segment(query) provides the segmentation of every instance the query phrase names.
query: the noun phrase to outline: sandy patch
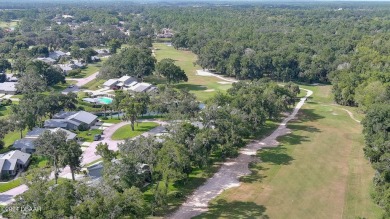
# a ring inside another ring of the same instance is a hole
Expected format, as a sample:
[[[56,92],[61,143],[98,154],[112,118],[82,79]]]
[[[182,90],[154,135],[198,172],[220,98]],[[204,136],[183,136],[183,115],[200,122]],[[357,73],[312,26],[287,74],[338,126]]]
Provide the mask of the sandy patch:
[[[208,89],[203,92],[214,92],[216,90],[214,89]]]
[[[219,81],[216,83],[223,84],[225,85],[226,84],[232,84],[233,82]]]

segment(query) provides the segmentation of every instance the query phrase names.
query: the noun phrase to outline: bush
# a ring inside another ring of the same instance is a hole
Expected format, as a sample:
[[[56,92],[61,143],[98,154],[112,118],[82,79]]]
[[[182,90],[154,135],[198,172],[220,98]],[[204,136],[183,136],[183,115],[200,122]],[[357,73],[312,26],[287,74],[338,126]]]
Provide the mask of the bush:
[[[81,69],[74,69],[70,71],[69,71],[67,75],[70,77],[74,77],[80,74],[81,73]]]

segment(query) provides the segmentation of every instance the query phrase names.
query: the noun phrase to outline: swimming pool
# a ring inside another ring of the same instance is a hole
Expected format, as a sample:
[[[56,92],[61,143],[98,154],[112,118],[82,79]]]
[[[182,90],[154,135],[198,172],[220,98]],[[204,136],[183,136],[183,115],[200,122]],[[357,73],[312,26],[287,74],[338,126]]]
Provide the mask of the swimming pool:
[[[113,101],[113,99],[108,97],[100,97],[96,99],[100,102],[98,103],[107,104],[111,104]]]

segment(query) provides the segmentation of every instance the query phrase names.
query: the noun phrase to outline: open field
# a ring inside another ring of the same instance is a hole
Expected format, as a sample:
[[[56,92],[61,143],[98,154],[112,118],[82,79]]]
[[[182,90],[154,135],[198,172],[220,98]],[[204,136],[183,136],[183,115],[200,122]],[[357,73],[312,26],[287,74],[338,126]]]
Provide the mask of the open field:
[[[370,197],[370,190],[372,186],[372,179],[374,172],[369,163],[364,157],[362,149],[364,144],[360,124],[351,119],[347,113],[338,106],[332,105],[330,86],[305,87],[314,91],[314,95],[302,108],[297,119],[287,125],[293,132],[278,139],[280,143],[278,148],[260,150],[257,155],[260,161],[251,165],[252,174],[241,179],[242,183],[239,187],[224,191],[219,197],[212,201],[209,211],[195,218],[348,218],[379,218],[381,211],[372,201]]]
[[[0,28],[9,28],[16,27],[18,23],[17,21],[9,21],[11,22],[0,21]]]
[[[165,58],[169,58],[175,60],[175,64],[181,67],[186,73],[189,80],[185,83],[181,83],[175,86],[180,89],[188,89],[192,93],[193,93],[197,96],[199,100],[203,101],[214,95],[218,91],[225,91],[232,86],[229,84],[219,84],[218,82],[223,81],[215,77],[210,77],[200,76],[196,75],[196,70],[203,69],[199,66],[193,64],[197,59],[196,55],[189,51],[177,50],[173,46],[168,46],[163,43],[154,43],[153,46],[156,50],[156,57],[158,61]]]
[[[124,140],[130,138],[132,138],[150,130],[158,126],[158,124],[154,122],[142,122],[138,124],[135,124],[134,131],[131,130],[131,126],[130,125],[126,125],[120,128],[113,134],[111,138],[114,140]]]

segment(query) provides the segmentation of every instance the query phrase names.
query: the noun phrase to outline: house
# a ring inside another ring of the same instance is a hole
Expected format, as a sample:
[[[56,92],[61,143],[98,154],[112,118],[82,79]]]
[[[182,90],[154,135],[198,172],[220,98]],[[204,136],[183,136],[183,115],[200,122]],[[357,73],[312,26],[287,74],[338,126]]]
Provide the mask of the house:
[[[4,83],[0,83],[0,94],[15,95],[17,93],[16,84],[18,83],[14,82],[2,82]]]
[[[93,180],[98,180],[102,178],[104,166],[102,161],[99,162],[94,164],[88,167],[87,168],[88,176]],[[148,164],[138,163],[136,165],[137,171],[138,169],[137,174],[141,175],[145,175],[144,176],[145,183],[150,182],[151,178],[151,174],[149,165]],[[119,164],[120,160],[116,159],[111,161],[114,163]],[[114,177],[118,177],[119,178],[118,176],[114,176]]]
[[[40,136],[46,131],[55,132],[60,131],[64,131],[67,135],[67,140],[75,140],[77,136],[75,133],[69,131],[62,128],[55,128],[51,129],[41,128],[34,128],[33,130],[27,133],[25,137],[19,140],[15,141],[12,147],[25,153],[34,153],[36,150],[36,146],[34,143],[36,139]]]
[[[118,83],[119,83],[118,80],[119,79],[110,79],[108,80],[102,85],[106,88],[112,89],[116,88]]]
[[[71,64],[59,64],[58,67],[66,74],[68,74],[72,69],[73,71],[73,68]]]
[[[31,155],[17,150],[15,150],[9,152],[5,154],[0,154],[0,164],[1,178],[3,178],[9,176],[14,176],[21,170],[25,170],[28,166],[30,162],[30,159]]]
[[[80,112],[62,112],[58,113],[53,116],[53,119],[47,120],[45,121],[44,126],[46,128],[63,128],[68,130],[89,129],[93,126],[94,126],[98,119],[99,118],[95,115],[88,112],[82,111],[78,111]]]
[[[48,64],[52,64],[51,65],[55,63],[56,61],[56,60],[49,57],[42,57],[44,58],[40,57],[35,60],[37,60],[42,61]]]
[[[136,78],[129,76],[125,75],[118,79],[110,79],[106,81],[103,85],[106,88],[112,89],[119,88],[130,87],[138,83]]]
[[[101,57],[105,56],[110,55],[110,53],[109,49],[95,49],[95,51],[96,51],[98,56]]]
[[[135,85],[129,88],[131,89],[128,90],[139,93],[140,92],[147,92],[154,91],[156,87],[148,83],[139,83]]]
[[[59,51],[54,51],[49,53],[49,58],[56,60],[57,60],[64,56],[68,56],[66,55],[68,54],[62,51],[58,50]]]
[[[134,82],[137,82],[137,79],[133,77],[129,76],[125,75],[127,76],[123,76],[120,78],[118,80],[119,83],[115,86],[122,87],[127,87]]]

